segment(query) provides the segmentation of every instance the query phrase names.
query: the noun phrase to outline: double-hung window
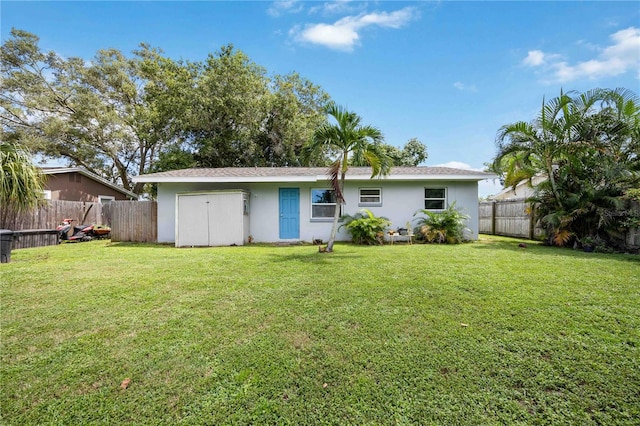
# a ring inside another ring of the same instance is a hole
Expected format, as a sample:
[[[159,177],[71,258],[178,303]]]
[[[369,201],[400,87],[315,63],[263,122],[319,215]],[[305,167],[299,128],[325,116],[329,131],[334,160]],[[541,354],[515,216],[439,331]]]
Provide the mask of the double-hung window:
[[[425,200],[424,204],[426,210],[443,210],[447,208],[446,192],[446,188],[425,188],[424,192],[425,196]]]
[[[382,206],[382,197],[381,188],[359,188],[359,206]]]
[[[311,219],[332,219],[334,216],[336,205],[336,200],[334,191],[330,189],[311,189]]]

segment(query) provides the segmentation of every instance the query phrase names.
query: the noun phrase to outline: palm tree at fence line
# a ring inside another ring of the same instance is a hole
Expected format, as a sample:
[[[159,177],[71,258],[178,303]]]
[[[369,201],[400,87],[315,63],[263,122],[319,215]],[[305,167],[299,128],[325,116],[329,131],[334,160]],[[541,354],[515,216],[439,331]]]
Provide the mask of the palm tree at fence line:
[[[533,121],[511,123],[500,128],[497,137],[498,153],[492,165],[492,170],[504,175],[505,186],[514,186],[537,175],[545,176],[548,180],[538,185],[536,194],[531,200],[538,203],[542,208],[544,222],[551,227],[555,244],[563,245],[573,234],[598,232],[592,226],[583,226],[587,210],[596,215],[586,221],[599,223],[598,228],[609,222],[607,216],[619,207],[618,196],[637,181],[629,171],[638,170],[638,151],[640,140],[638,99],[636,94],[626,89],[594,89],[585,93],[561,92],[559,96],[543,103],[540,112]]]
[[[37,167],[33,165],[30,153],[14,142],[0,142],[0,228],[7,228],[20,213],[28,211],[36,207],[42,198],[43,186],[43,178]]]

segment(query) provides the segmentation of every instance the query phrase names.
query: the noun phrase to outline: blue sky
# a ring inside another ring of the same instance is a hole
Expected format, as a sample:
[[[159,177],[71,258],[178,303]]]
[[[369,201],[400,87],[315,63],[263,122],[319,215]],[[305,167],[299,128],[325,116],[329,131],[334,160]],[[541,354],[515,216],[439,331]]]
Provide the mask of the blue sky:
[[[362,115],[364,122],[381,128],[389,144],[401,146],[414,136],[427,145],[430,154],[426,164],[480,168],[495,155],[495,134],[501,125],[535,117],[544,97],[558,96],[560,89],[584,91],[596,87],[625,87],[640,93],[640,9],[637,2],[445,1],[436,2],[370,1],[310,2],[306,1],[252,2],[193,1],[189,2],[127,2],[17,2],[4,0],[0,3],[2,40],[16,27],[39,35],[42,49],[53,50],[66,57],[77,56],[90,59],[98,49],[113,47],[129,54],[142,41],[158,47],[174,59],[202,60],[229,42],[271,73],[298,72],[326,90],[335,101]],[[481,185],[481,196],[498,191],[490,184]]]

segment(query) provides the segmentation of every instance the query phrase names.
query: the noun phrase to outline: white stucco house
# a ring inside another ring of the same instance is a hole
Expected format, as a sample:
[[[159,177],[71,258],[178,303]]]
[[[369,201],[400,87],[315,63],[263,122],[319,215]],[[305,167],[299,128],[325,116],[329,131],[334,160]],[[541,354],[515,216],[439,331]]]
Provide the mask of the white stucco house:
[[[158,221],[158,242],[173,243],[177,246],[201,246],[242,245],[250,240],[256,242],[283,242],[327,240],[330,233],[335,203],[327,178],[327,168],[278,167],[274,168],[250,168],[200,168],[177,170],[137,176],[133,182],[157,183]],[[346,201],[342,214],[355,214],[365,207],[378,216],[387,217],[392,223],[392,228],[404,227],[408,221],[412,221],[417,210],[426,208],[437,211],[445,208],[455,201],[457,207],[470,217],[467,225],[471,231],[471,239],[478,239],[478,181],[496,177],[492,174],[469,170],[440,167],[394,167],[389,176],[370,180],[371,169],[367,167],[351,167],[347,173],[344,193]],[[337,240],[349,240],[344,228],[337,234]]]

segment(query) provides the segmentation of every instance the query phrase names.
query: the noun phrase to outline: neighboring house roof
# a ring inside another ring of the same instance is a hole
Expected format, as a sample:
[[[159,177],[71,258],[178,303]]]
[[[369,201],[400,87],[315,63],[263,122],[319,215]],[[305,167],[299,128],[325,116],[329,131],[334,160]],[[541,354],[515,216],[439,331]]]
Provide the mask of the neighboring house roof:
[[[73,173],[78,173],[83,175],[90,179],[98,182],[133,199],[137,200],[139,198],[138,195],[131,191],[125,189],[85,169],[78,167],[67,168],[65,167],[44,167],[40,169],[43,174],[48,175],[62,174]]]
[[[525,199],[534,195],[534,187],[540,183],[546,180],[546,175],[535,175],[531,180],[531,182],[527,180],[519,182],[515,187],[507,187],[498,193],[494,195],[488,198],[492,200]]]
[[[327,167],[241,167],[239,168],[194,168],[169,171],[137,176],[133,178],[133,182],[148,183],[203,182],[314,182],[327,180]],[[476,181],[498,177],[493,174],[471,170],[442,167],[393,167],[390,174],[381,178],[385,180],[397,180],[401,181],[414,180],[443,180]],[[346,175],[346,180],[368,180],[371,176],[371,167],[350,167]]]

